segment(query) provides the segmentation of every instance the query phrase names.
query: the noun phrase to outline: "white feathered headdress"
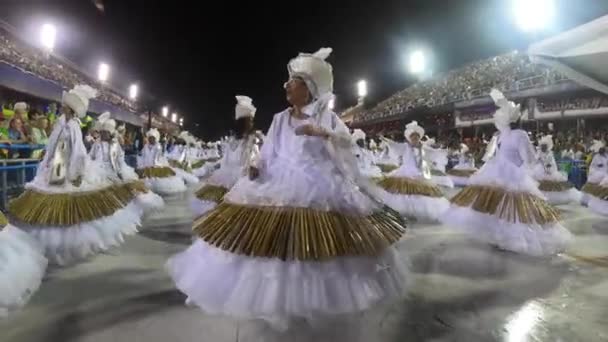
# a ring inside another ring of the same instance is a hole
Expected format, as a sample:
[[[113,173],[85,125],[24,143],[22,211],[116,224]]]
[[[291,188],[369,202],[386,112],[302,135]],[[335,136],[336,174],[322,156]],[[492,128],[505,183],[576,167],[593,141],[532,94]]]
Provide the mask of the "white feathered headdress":
[[[405,138],[409,141],[410,141],[410,137],[413,133],[417,133],[421,139],[423,137],[425,132],[423,128],[422,127],[418,125],[417,121],[413,121],[406,125],[406,128],[404,134]]]
[[[94,129],[98,131],[107,131],[113,134],[115,132],[116,128],[116,121],[112,119],[111,118],[111,114],[108,112],[104,112],[104,113],[100,115],[97,119],[97,121],[94,126]]]
[[[147,132],[146,136],[150,137],[154,137],[158,143],[159,139],[160,141],[160,133],[157,128],[152,128]]]
[[[355,143],[356,142],[359,140],[365,140],[366,136],[365,132],[360,129],[355,129],[352,134],[352,139]]]
[[[77,116],[81,118],[85,116],[87,112],[89,105],[90,99],[94,98],[97,94],[97,90],[87,85],[78,85],[68,92],[63,91],[62,103],[68,106],[75,112]]]
[[[241,118],[248,117],[255,117],[256,110],[257,110],[255,106],[253,106],[251,97],[238,95],[236,97],[237,103],[235,107],[235,119],[237,120]]]
[[[332,50],[331,48],[322,48],[313,54],[305,53],[300,53],[297,57],[292,59],[288,64],[288,70],[290,78],[299,77],[303,79],[314,98],[318,99],[324,95],[333,92],[333,70],[332,65],[325,61],[327,57],[331,54]]]
[[[554,145],[552,137],[552,135],[544,135],[539,141],[539,146],[541,145],[545,145],[547,146],[547,150],[551,151],[552,150]]]
[[[507,100],[503,93],[496,89],[491,89],[490,96],[498,108],[494,115],[494,123],[497,129],[501,130],[509,127],[509,123],[516,122],[520,118],[521,114],[520,105],[517,105],[513,102]]]

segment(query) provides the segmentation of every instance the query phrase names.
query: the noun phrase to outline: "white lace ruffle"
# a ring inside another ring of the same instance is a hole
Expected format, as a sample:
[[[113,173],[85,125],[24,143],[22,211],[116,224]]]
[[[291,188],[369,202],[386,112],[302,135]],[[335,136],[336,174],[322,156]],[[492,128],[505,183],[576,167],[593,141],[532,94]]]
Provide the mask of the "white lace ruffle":
[[[36,292],[40,285],[47,266],[47,260],[42,254],[42,249],[34,239],[24,232],[9,224],[0,233],[0,317],[4,317],[14,310],[23,307],[32,295]]]
[[[405,257],[399,255],[395,248],[388,248],[382,256],[374,257],[342,257],[323,262],[311,262],[289,261],[232,254],[212,246],[198,238],[191,247],[170,259],[167,264],[167,268],[178,289],[187,295],[189,302],[194,303],[207,313],[246,319],[262,319],[271,320],[283,317],[296,317],[311,318],[319,314],[337,314],[352,313],[364,310],[379,302],[393,300],[405,294],[408,279],[407,266],[404,262]]]

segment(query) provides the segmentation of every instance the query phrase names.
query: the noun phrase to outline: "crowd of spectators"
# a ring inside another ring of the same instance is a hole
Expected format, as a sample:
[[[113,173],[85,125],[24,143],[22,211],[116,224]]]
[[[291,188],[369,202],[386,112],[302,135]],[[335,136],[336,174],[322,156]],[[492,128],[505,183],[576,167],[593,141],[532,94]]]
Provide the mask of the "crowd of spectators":
[[[106,87],[102,87],[93,79],[69,65],[67,61],[64,61],[41,50],[24,43],[0,26],[0,60],[13,66],[59,84],[64,88],[72,88],[78,84],[88,84],[93,86],[99,90],[98,99],[104,102],[112,104],[128,110],[136,110],[136,103],[117,93]]]
[[[433,107],[444,104],[485,95],[494,87],[505,91],[528,88],[551,84],[564,80],[565,76],[553,69],[540,64],[532,63],[527,54],[513,52],[469,64],[461,68],[452,70],[442,74],[437,75],[430,79],[419,82],[395,94],[386,100],[379,103],[371,109],[357,116],[354,121],[366,121],[400,114],[421,107]]]
[[[604,96],[596,96],[592,97],[562,97],[558,99],[546,100],[541,100],[537,101],[537,107],[540,112],[548,112],[569,110],[590,109],[596,109],[604,107],[608,107],[608,97]]]

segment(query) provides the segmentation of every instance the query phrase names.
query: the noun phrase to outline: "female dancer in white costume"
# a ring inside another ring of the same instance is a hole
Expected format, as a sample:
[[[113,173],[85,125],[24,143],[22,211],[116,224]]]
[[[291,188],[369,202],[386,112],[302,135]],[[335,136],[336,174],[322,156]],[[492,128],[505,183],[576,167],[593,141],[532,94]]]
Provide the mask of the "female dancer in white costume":
[[[0,258],[2,265],[0,268],[0,318],[7,316],[13,310],[18,309],[25,305],[31,296],[36,292],[40,285],[47,265],[47,259],[43,256],[41,246],[30,236],[9,223],[4,214],[0,212]]]
[[[373,179],[382,177],[382,172],[379,167],[374,164],[374,157],[372,151],[366,149],[365,144],[365,139],[366,137],[365,132],[359,129],[355,129],[353,132],[352,137],[354,144],[353,148],[353,152],[356,158],[360,173],[364,176]]]
[[[537,182],[532,178],[529,168],[535,162],[535,154],[527,133],[515,127],[521,115],[519,107],[510,102],[496,89],[490,93],[498,108],[494,116],[494,122],[499,132],[494,140],[496,144],[495,153],[477,173],[470,177],[468,186],[451,199],[452,205],[444,216],[444,223],[462,230],[475,238],[507,250],[537,256],[546,256],[562,251],[572,236],[560,223],[557,211],[546,202],[542,193],[537,186]]]
[[[157,129],[153,128],[147,132],[147,141],[142,150],[142,155],[138,159],[138,167],[137,172],[141,178],[145,181],[147,187],[162,196],[176,195],[185,193],[187,189],[183,179],[177,176],[173,169],[168,166],[168,163],[162,154],[162,149],[159,143],[160,135]]]
[[[255,116],[256,109],[252,103],[252,99],[246,96],[236,96],[237,102],[235,109],[235,117],[237,129],[236,137],[231,137],[224,145],[223,152],[223,156],[220,162],[220,168],[213,172],[200,189],[196,192],[194,197],[191,201],[191,210],[196,217],[200,216],[212,209],[223,200],[224,195],[229,191],[240,178],[246,175],[251,164],[259,153],[258,148],[256,144],[257,136],[254,131],[253,120]]]
[[[96,181],[93,170],[82,139],[79,117],[85,117],[90,100],[96,92],[88,86],[77,86],[72,90],[63,94],[62,115],[56,124],[50,137],[46,155],[40,165],[35,179],[26,185],[24,193],[10,203],[9,211],[12,222],[35,237],[42,246],[49,261],[62,265],[76,262],[123,243],[123,236],[136,233],[140,218],[140,211],[132,200],[147,189],[135,184],[111,184]]]
[[[436,140],[427,136],[427,139],[423,142],[424,156],[431,170],[431,183],[446,188],[453,188],[454,184],[451,178],[446,175],[446,167],[448,163],[448,151],[440,147],[436,147]]]
[[[407,125],[404,134],[407,140],[406,144],[400,144],[403,151],[402,163],[399,168],[391,172],[384,178],[378,182],[379,188],[376,193],[381,200],[404,216],[422,221],[438,221],[441,215],[449,206],[449,202],[443,195],[439,187],[431,182],[431,171],[425,157],[425,151],[420,140],[425,130],[414,121]]]
[[[401,296],[405,289],[406,268],[393,245],[402,237],[405,228],[399,219],[363,193],[355,183],[360,178],[351,149],[351,138],[347,128],[328,107],[333,84],[332,67],[325,60],[332,49],[322,49],[314,54],[302,54],[290,61],[288,67],[290,79],[285,86],[288,100],[293,106],[275,116],[263,145],[259,167],[250,169],[250,177],[241,178],[224,197],[224,202],[195,222],[193,230],[199,237],[189,249],[168,260],[168,268],[178,288],[189,296],[187,301],[210,313],[267,320],[276,328],[285,329],[289,318],[300,317],[313,320],[325,315],[348,314],[364,310],[381,301]]]
[[[458,156],[458,163],[451,169],[446,172],[453,182],[455,186],[459,187],[463,187],[467,185],[470,177],[476,172],[477,172],[477,168],[475,166],[475,159],[471,154],[467,145],[461,142],[460,148],[457,154]]]
[[[553,205],[567,204],[573,202],[579,203],[581,199],[581,193],[567,180],[567,176],[558,170],[552,149],[553,147],[552,135],[546,135],[539,140],[539,148],[536,159],[536,163],[533,169],[533,176],[539,183],[539,190],[541,190],[547,199],[547,202]]]
[[[126,164],[123,150],[115,136],[116,134],[116,121],[110,118],[110,113],[107,112],[100,115],[94,127],[100,134],[99,140],[94,143],[89,154],[92,162],[92,164],[90,168],[92,175],[86,178],[96,177],[92,182],[99,183],[105,183],[108,185],[114,185],[126,183],[135,183],[140,182],[135,170]],[[143,211],[156,210],[161,210],[164,206],[164,202],[162,198],[149,190],[144,191],[139,194],[133,199]],[[141,185],[133,184],[141,189]]]

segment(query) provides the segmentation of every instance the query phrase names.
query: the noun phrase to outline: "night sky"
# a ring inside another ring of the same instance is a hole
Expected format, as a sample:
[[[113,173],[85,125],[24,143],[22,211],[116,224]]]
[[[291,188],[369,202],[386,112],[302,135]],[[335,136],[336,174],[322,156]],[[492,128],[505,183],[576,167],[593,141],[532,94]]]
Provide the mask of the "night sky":
[[[200,0],[194,7],[193,1],[104,0],[105,14],[98,11],[90,0],[0,0],[0,15],[37,42],[37,31],[44,22],[51,21],[59,27],[57,51],[95,74],[97,64],[102,60],[112,66],[111,83],[125,89],[136,79],[147,94],[157,98],[156,106],[167,103],[185,119],[187,128],[205,138],[218,138],[230,129],[234,115],[235,94],[251,96],[258,109],[256,125],[265,131],[273,115],[286,107],[282,85],[287,78],[286,63],[299,52],[313,52],[324,45],[335,49],[329,60],[333,65],[338,109],[355,104],[356,81],[366,78],[369,86],[369,104],[382,99],[412,83],[413,79],[406,74],[406,59],[408,51],[421,47],[433,53],[432,70],[441,72],[468,62],[516,49],[524,49],[530,42],[575,26],[608,13],[608,0],[557,0],[557,17],[553,27],[542,33],[534,35],[521,33],[514,24],[510,1],[500,0],[301,1],[219,1],[212,3]]]

